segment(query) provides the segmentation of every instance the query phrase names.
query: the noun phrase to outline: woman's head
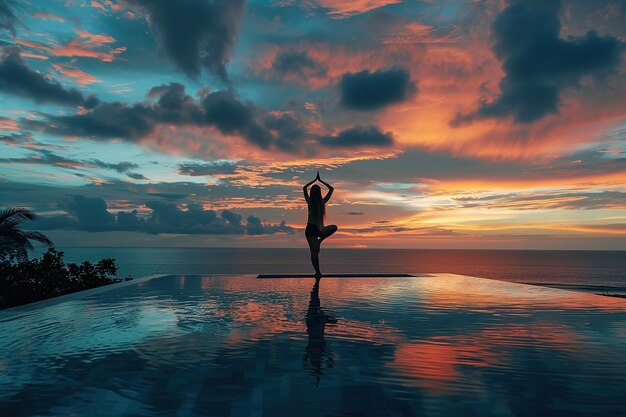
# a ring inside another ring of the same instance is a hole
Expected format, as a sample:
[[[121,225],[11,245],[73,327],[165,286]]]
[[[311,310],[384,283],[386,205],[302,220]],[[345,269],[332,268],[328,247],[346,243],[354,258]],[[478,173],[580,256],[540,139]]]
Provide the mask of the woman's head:
[[[325,207],[323,198],[321,193],[321,189],[319,185],[316,184],[311,187],[310,192],[310,210],[313,215],[316,219],[319,224],[323,223],[325,215]]]
[[[312,186],[310,190],[310,195],[311,199],[317,198],[322,199],[321,191],[321,187],[318,185],[316,184]]]

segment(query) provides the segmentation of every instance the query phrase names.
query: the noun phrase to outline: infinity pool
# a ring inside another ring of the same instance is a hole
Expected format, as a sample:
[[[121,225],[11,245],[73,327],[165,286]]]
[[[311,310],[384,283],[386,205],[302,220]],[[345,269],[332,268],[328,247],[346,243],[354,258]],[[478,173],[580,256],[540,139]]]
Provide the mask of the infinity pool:
[[[323,278],[317,287],[312,279],[257,279],[252,276],[163,276],[79,297],[72,296],[39,308],[27,307],[0,312],[0,413],[3,417],[36,416],[521,416],[626,416],[626,300],[456,275],[439,275],[409,278]]]

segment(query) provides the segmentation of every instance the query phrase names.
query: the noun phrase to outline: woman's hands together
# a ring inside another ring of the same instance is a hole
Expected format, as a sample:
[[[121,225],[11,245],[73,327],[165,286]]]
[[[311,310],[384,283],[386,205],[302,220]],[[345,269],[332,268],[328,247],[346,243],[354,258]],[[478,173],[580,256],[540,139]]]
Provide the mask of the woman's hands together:
[[[332,188],[330,185],[323,180],[321,179],[319,171],[318,170],[315,179],[306,184],[305,184],[303,188],[307,189],[306,188],[311,185],[317,181],[321,182],[323,184],[327,187]]]

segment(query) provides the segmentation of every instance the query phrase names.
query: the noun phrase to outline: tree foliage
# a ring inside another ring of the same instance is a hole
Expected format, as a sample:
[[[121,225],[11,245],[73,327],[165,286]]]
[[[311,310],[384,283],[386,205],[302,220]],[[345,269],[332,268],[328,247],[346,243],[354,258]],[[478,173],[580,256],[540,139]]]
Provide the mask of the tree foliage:
[[[117,268],[113,259],[103,259],[94,264],[87,261],[80,264],[64,262],[64,253],[51,248],[41,258],[29,260],[21,259],[15,255],[5,255],[0,261],[0,308],[7,308],[105,285],[121,281],[121,279],[116,278]]]

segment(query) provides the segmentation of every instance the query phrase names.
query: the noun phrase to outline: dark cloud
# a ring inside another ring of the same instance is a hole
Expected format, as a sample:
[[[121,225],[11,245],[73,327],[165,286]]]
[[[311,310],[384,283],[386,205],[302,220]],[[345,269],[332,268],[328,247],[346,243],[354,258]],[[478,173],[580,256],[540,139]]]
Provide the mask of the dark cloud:
[[[307,145],[306,141],[316,141],[317,139],[314,135],[310,135],[306,128],[307,122],[301,114],[293,112],[268,112],[262,119],[263,125],[270,131],[274,138],[274,145],[282,151],[296,153]],[[310,148],[309,153],[313,152]]]
[[[301,80],[305,80],[310,77],[324,77],[327,73],[327,68],[317,61],[310,57],[308,51],[284,50],[286,51],[281,51],[276,55],[272,64],[272,69],[276,76],[281,77],[286,77],[293,76],[293,77]]]
[[[244,137],[249,141],[256,144],[262,148],[268,148],[272,140],[272,136],[269,131],[262,126],[256,121],[254,105],[251,102],[238,100],[231,91],[219,91],[208,94],[202,99],[201,104],[205,114],[205,121],[209,124],[215,127],[222,133],[227,135],[238,134]]]
[[[203,118],[203,114],[202,110],[191,96],[187,95],[184,86],[179,83],[171,83],[161,85],[151,88],[148,94],[149,99],[156,101],[151,107],[155,114],[152,116],[158,120],[177,124],[191,122],[200,123]]]
[[[200,233],[217,220],[217,216],[214,210],[204,210],[200,205],[189,205],[187,211],[182,211],[174,203],[154,201],[145,205],[152,210],[151,216],[145,221],[144,227],[136,230],[143,230],[149,233]]]
[[[119,173],[126,173],[131,170],[138,168],[138,164],[130,162],[112,163],[108,163],[98,160],[91,160],[92,164],[101,168],[113,170]]]
[[[25,133],[10,133],[8,134],[0,134],[0,142],[4,142],[5,144],[23,147],[27,146],[31,148],[38,147],[44,147],[47,145],[43,145],[35,141],[31,134]],[[0,117],[0,124],[5,120],[9,120],[11,119]]]
[[[138,210],[134,210],[130,212],[124,212],[122,211],[117,214],[117,229],[124,231],[134,231],[139,230],[145,226],[145,220],[140,219],[138,216]]]
[[[168,200],[182,200],[190,196],[186,195],[188,194],[176,193],[167,193],[155,192],[151,192],[147,194],[151,197],[157,197],[162,198]]]
[[[259,217],[254,216],[250,215],[247,219],[246,228],[246,234],[251,235],[262,235],[280,233],[282,232],[293,233],[293,229],[291,227],[287,226],[284,220],[279,224],[264,224]]]
[[[217,184],[207,184],[203,182],[186,182],[182,181],[172,182],[133,183],[119,179],[112,179],[98,186],[87,184],[76,186],[59,181],[54,185],[27,187],[25,183],[3,182],[0,177],[0,205],[15,203],[15,196],[21,193],[20,201],[28,201],[33,203],[32,208],[43,215],[51,210],[50,202],[59,201],[59,196],[79,194],[89,197],[102,197],[110,201],[111,210],[123,210],[126,204],[132,204],[136,207],[144,206],[148,202],[161,200],[172,203],[176,202],[181,207],[191,204],[206,204],[209,197],[213,206],[221,208],[230,208],[235,200],[247,202],[268,200],[272,196],[285,196],[288,201],[300,202],[300,195],[292,195],[292,187],[288,185],[276,185],[271,176],[266,176],[269,178],[266,184],[262,187],[239,184],[231,184],[222,180]],[[286,171],[283,178],[292,179],[298,172]],[[120,207],[113,204],[119,201],[129,202]],[[255,208],[249,214],[259,215]],[[269,216],[268,212],[263,212],[263,216]],[[270,207],[270,212],[275,209]]]
[[[57,154],[45,148],[30,149],[36,153],[32,155],[24,157],[0,158],[0,163],[14,163],[44,165],[53,165],[68,169],[87,168],[100,168],[114,171],[121,174],[125,174],[130,178],[143,180],[147,178],[141,174],[130,171],[139,167],[136,163],[129,162],[109,163],[95,159],[87,160],[83,160],[68,158]],[[30,137],[22,138],[21,135],[13,135],[5,140],[21,140],[30,146],[34,143]],[[6,136],[0,135],[0,141],[4,141]]]
[[[229,224],[236,227],[240,227],[243,217],[239,214],[232,212],[228,210],[224,210],[222,213],[222,218]]]
[[[84,137],[96,139],[106,139],[119,138],[134,141],[148,135],[159,123],[167,123],[176,125],[202,123],[203,113],[197,102],[185,94],[183,85],[176,83],[167,84],[150,89],[149,96],[153,101],[130,105],[120,102],[100,102],[91,110],[76,114],[59,116],[47,115],[47,122],[25,120],[21,121],[26,128],[41,129],[49,133],[66,136],[67,135]]]
[[[358,212],[350,211],[352,212],[347,212],[343,214],[350,215],[354,215],[358,216],[363,215],[365,214],[362,212]]]
[[[0,141],[8,143],[26,143],[28,142],[27,137],[29,136],[25,136],[21,134],[10,134],[8,135],[0,135]],[[0,118],[0,123],[3,119],[5,118]]]
[[[235,172],[237,168],[237,164],[235,162],[223,161],[213,161],[215,162],[199,163],[183,163],[179,164],[178,173],[182,175],[195,176],[208,176],[218,174],[231,174]]]
[[[73,136],[107,140],[118,138],[135,141],[151,133],[158,122],[158,114],[153,107],[142,104],[132,106],[119,102],[108,103],[102,102],[90,111],[71,115],[47,115],[46,122],[31,120],[23,120],[22,124],[25,128],[42,130],[48,133],[63,136]]]
[[[561,23],[559,19],[560,0],[531,0],[515,2],[502,11],[495,21],[493,27],[493,35],[495,39],[494,52],[502,62],[502,67],[506,75],[500,82],[501,95],[492,101],[480,103],[479,108],[473,113],[458,116],[450,123],[455,126],[482,118],[511,118],[518,123],[532,123],[547,115],[558,113],[561,92],[566,88],[577,86],[583,76],[600,77],[618,68],[622,46],[619,40],[611,36],[601,36],[592,31],[581,37],[560,39]]]
[[[126,174],[128,178],[139,180],[146,180],[149,178],[147,178],[142,174],[134,172],[127,172]]]
[[[74,169],[80,167],[89,167],[90,165],[81,161],[61,156],[47,149],[34,149],[35,153],[32,155],[24,157],[0,158],[0,163],[18,163],[25,164],[48,165],[54,165],[61,166],[65,168]]]
[[[230,91],[218,91],[207,95],[201,99],[201,103],[205,116],[205,121],[216,128],[225,135],[237,134],[243,137],[249,142],[254,144],[263,149],[275,148],[288,152],[299,152],[305,146],[307,141],[315,140],[315,137],[307,132],[303,118],[292,112],[274,112],[261,109],[248,100],[240,100]]]
[[[308,132],[306,118],[299,113],[291,111],[269,111],[259,108],[249,101],[240,99],[230,90],[218,91],[208,93],[195,100],[185,93],[184,87],[177,82],[151,88],[148,101],[131,105],[120,102],[100,102],[92,109],[72,115],[46,115],[44,120],[21,119],[22,128],[37,130],[52,134],[64,136],[74,136],[106,140],[117,138],[133,141],[138,141],[146,137],[160,124],[207,127],[212,127],[225,135],[238,135],[250,143],[263,149],[275,148],[285,152],[314,154],[318,143],[332,147],[387,146],[392,144],[391,136],[375,127],[358,127],[346,130],[337,136],[319,136]]]
[[[32,99],[38,102],[45,102],[71,106],[79,106],[92,107],[97,104],[97,99],[92,96],[85,98],[81,92],[76,89],[65,89],[58,81],[44,77],[43,75],[30,69],[20,55],[20,47],[13,45],[0,47],[0,91]]]
[[[34,227],[41,230],[65,229],[94,232],[111,231],[128,231],[155,234],[167,233],[184,234],[245,234],[254,235],[284,233],[293,233],[293,228],[286,225],[284,221],[279,224],[262,223],[259,217],[249,215],[245,223],[242,215],[229,210],[224,210],[219,214],[213,210],[207,210],[198,204],[187,204],[185,209],[181,209],[174,203],[158,201],[147,202],[145,206],[152,210],[149,216],[141,216],[136,209],[130,212],[121,211],[116,215],[109,212],[106,202],[101,197],[88,197],[81,195],[73,195],[67,197],[66,201],[60,205],[68,214],[57,216],[42,216]]]
[[[182,71],[193,77],[198,76],[202,68],[224,79],[227,78],[225,68],[239,33],[239,29],[245,9],[245,0],[127,0],[130,4],[139,7],[147,13],[149,22],[154,35],[166,52]]]
[[[228,210],[222,210],[219,216],[214,210],[206,210],[196,204],[189,204],[186,211],[181,210],[174,203],[154,202],[146,205],[153,210],[150,217],[143,223],[139,220],[139,227],[130,231],[142,231],[155,234],[162,233],[203,234],[260,234],[293,233],[293,229],[282,222],[278,225],[272,224],[263,224],[253,216],[249,216],[247,224],[242,222],[243,217],[239,214]],[[250,233],[251,230],[258,233]]]
[[[87,197],[80,195],[74,195],[68,197],[65,202],[61,205],[66,211],[71,216],[75,219],[76,228],[80,230],[91,231],[104,231],[109,230],[114,226],[115,216],[108,212],[106,203],[102,198],[96,197]],[[59,216],[54,219],[61,221],[61,225],[65,224],[65,228],[69,224],[63,216]]]
[[[10,0],[0,0],[0,29],[8,30],[15,37],[15,29],[14,25],[17,19],[15,14],[13,10],[14,2]]]
[[[47,122],[24,120],[22,122],[26,128],[41,129],[51,134],[77,136],[99,139],[121,138],[132,141],[140,139],[152,132],[157,125],[164,123],[175,125],[213,126],[222,133],[228,135],[239,134],[249,141],[263,147],[267,147],[272,139],[271,133],[256,121],[257,110],[251,102],[237,99],[231,91],[218,91],[207,94],[198,102],[186,94],[183,86],[177,82],[152,88],[148,94],[150,101],[130,105],[120,102],[101,102],[89,111],[67,116],[47,115]]]
[[[364,146],[385,147],[389,147],[393,145],[393,138],[390,132],[383,133],[377,126],[358,126],[344,130],[333,136],[327,136],[320,139],[320,143],[326,147],[341,148],[355,148]]]
[[[364,111],[376,110],[392,104],[402,102],[416,92],[416,85],[411,81],[409,70],[399,67],[394,67],[389,69],[372,72],[366,70],[356,73],[347,73],[342,76],[339,83],[339,87],[341,95],[341,104],[345,107],[353,110]]]

